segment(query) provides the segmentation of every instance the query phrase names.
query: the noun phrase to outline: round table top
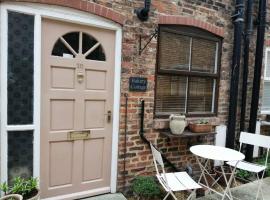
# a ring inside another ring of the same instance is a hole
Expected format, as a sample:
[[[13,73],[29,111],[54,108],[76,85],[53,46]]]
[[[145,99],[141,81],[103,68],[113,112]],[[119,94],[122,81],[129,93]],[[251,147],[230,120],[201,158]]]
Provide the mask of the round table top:
[[[223,147],[211,145],[195,145],[190,148],[190,151],[194,154],[200,157],[213,160],[226,161],[240,161],[244,159],[245,157],[245,155],[238,151],[231,149]]]

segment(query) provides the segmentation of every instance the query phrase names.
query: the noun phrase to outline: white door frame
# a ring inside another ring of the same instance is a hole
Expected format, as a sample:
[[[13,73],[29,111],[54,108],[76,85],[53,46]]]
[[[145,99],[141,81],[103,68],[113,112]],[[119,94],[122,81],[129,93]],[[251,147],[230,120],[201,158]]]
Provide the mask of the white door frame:
[[[42,18],[48,18],[53,19],[106,29],[115,31],[116,38],[115,53],[115,66],[114,89],[113,123],[112,148],[111,175],[111,192],[116,193],[117,181],[118,139],[119,125],[120,97],[121,64],[122,34],[122,29],[119,24],[95,15],[73,9],[62,7],[37,4],[12,2],[14,3],[4,2],[0,4],[0,36],[1,34],[0,43],[0,61],[1,65],[0,74],[1,79],[0,94],[1,113],[0,117],[1,133],[0,139],[1,143],[1,182],[6,181],[7,179],[7,131],[20,130],[34,130],[33,155],[33,173],[35,177],[40,177],[40,113],[41,69],[41,22]],[[13,126],[7,125],[7,46],[7,29],[8,31],[7,22],[7,11],[13,11],[33,15],[35,16],[34,33],[34,103],[34,107],[33,124],[29,125],[25,125]]]

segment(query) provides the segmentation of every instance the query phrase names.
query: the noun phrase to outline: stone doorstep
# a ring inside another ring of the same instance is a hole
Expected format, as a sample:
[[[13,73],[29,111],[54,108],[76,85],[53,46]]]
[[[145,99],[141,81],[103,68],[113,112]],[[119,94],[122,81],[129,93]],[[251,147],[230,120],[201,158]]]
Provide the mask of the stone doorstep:
[[[82,200],[128,200],[122,195],[124,194],[118,193],[116,194],[109,194],[101,195],[93,197],[81,199]]]
[[[249,183],[236,187],[231,190],[234,197],[245,200],[255,200],[258,186],[258,182],[256,181]],[[270,177],[263,179],[262,191],[263,190],[264,199],[266,200],[270,200]],[[220,196],[216,195],[210,195],[196,199],[199,200],[210,200],[219,199]],[[258,198],[258,200],[261,200],[261,198]]]

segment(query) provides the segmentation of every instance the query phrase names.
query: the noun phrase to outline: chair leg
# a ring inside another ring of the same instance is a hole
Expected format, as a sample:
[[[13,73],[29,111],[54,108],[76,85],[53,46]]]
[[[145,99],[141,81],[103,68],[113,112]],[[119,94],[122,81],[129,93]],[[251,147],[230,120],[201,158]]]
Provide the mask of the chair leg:
[[[196,190],[193,190],[187,199],[187,200],[191,200],[196,199]]]
[[[173,192],[170,192],[171,196],[176,200],[178,200],[176,196],[175,196]]]
[[[170,194],[174,199],[175,200],[179,200],[177,198],[172,191],[169,191],[166,196],[165,196],[163,200],[166,200],[169,196]]]
[[[234,175],[233,180],[234,185],[232,186],[236,186],[236,179]],[[230,167],[229,165],[231,172],[233,170],[231,165]]]
[[[263,200],[264,200],[262,189],[262,184],[265,171],[264,170],[261,178],[259,178],[258,172],[257,174],[257,178],[259,182],[258,188],[256,196],[256,200],[258,199],[259,195],[260,192]]]
[[[166,200],[170,194],[170,192],[168,192],[166,196],[165,196],[163,200]]]

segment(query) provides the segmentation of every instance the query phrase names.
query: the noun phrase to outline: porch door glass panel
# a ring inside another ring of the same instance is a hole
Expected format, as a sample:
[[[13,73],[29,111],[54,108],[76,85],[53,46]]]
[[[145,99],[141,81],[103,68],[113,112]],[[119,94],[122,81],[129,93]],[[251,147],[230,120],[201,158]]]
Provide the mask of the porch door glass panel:
[[[8,182],[12,182],[16,177],[28,178],[32,176],[33,174],[33,131],[10,131],[12,132],[8,132]]]
[[[34,16],[18,13],[13,12],[9,12],[8,15],[8,124],[12,125],[33,124],[33,55],[34,33]]]
[[[31,15],[8,11],[8,39],[7,46],[8,44],[7,67],[7,121],[6,123],[8,132],[1,134],[7,134],[7,181],[9,182],[18,177],[28,178],[33,175],[33,142],[34,132],[33,119],[33,112],[34,72],[34,25],[35,17]],[[30,124],[32,128],[28,128]]]

